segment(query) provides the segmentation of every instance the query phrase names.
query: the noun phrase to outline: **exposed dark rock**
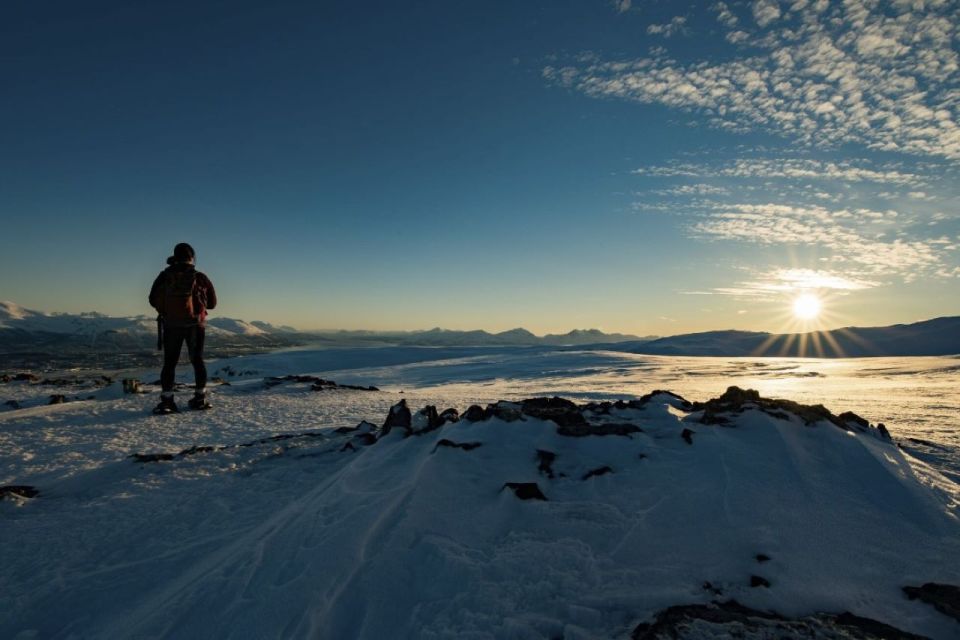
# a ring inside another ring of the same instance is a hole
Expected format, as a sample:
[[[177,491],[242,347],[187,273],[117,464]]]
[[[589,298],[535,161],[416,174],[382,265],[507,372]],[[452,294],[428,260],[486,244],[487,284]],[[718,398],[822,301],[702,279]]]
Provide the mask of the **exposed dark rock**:
[[[750,578],[750,587],[760,587],[769,588],[771,585],[769,581],[765,578],[757,575],[752,575]]]
[[[455,423],[459,421],[460,417],[458,411],[454,408],[448,408],[441,412],[439,416],[441,423]]]
[[[918,599],[932,605],[940,612],[960,622],[960,587],[952,585],[933,583],[927,583],[919,587],[906,586],[902,589],[910,600]]]
[[[264,385],[268,388],[287,382],[306,383],[311,383],[311,391],[321,391],[339,389],[371,391],[378,391],[379,389],[373,386],[363,386],[343,384],[338,384],[337,382],[309,375],[288,375],[284,376],[275,376],[264,378]],[[241,372],[239,375],[252,372]],[[234,374],[228,372],[229,376]]]
[[[587,426],[587,422],[578,406],[571,401],[558,397],[547,398],[543,397],[522,400],[520,409],[523,414],[534,418],[554,421],[558,426],[570,428]]]
[[[379,391],[378,387],[372,386],[353,385],[345,384],[339,384],[333,381],[319,380],[311,386],[311,391],[338,390],[348,390],[371,391]]]
[[[652,400],[656,395],[667,395],[672,397],[678,401],[682,408],[689,410],[693,408],[693,403],[692,403],[681,396],[668,390],[655,390],[642,396],[637,400],[631,401],[627,404],[632,408],[642,408]]]
[[[278,434],[240,445],[238,446],[248,446],[256,444],[265,444],[271,442],[300,438],[323,438],[326,436],[321,432],[304,432],[296,434]],[[220,447],[223,448],[230,448],[228,447]]]
[[[500,401],[496,403],[488,405],[485,412],[488,417],[494,417],[506,422],[512,422],[522,420],[523,416],[520,404],[514,402],[504,401]]]
[[[550,479],[554,478],[554,474],[552,466],[557,456],[554,452],[539,449],[536,451],[538,463],[538,471],[542,474],[546,475]]]
[[[412,416],[411,427],[411,435],[420,435],[440,428],[445,423],[440,418],[435,405],[427,405]]]
[[[547,499],[536,483],[523,482],[519,483],[515,482],[508,482],[503,485],[503,488],[508,488],[512,490],[519,499],[526,500],[541,500],[546,501]]]
[[[583,412],[587,412],[604,415],[609,415],[614,405],[613,403],[607,401],[603,402],[590,402],[582,406],[581,409]],[[622,403],[622,401],[618,401],[616,402]]]
[[[852,423],[857,428],[862,431],[869,429],[869,421],[849,410],[838,415],[837,418],[841,421],[846,424]]]
[[[237,448],[246,448],[273,442],[302,438],[326,438],[325,434],[321,432],[304,432],[297,434],[279,434],[244,443],[220,446],[194,446],[176,453],[134,454],[130,456],[137,462],[147,463],[152,462],[170,461],[199,453],[227,450]],[[354,441],[363,440],[372,435],[364,433],[353,438]]]
[[[441,439],[435,446],[433,450],[435,452],[440,447],[459,448],[468,451],[476,448],[482,446],[482,443],[478,442],[467,442],[459,443],[446,439]]]
[[[0,500],[5,498],[20,499],[28,499],[37,497],[39,495],[39,491],[34,487],[27,485],[7,485],[5,486],[0,486]]]
[[[489,416],[485,410],[478,405],[471,405],[464,413],[461,417],[464,420],[471,422],[475,422],[482,421],[488,418]]]
[[[921,636],[914,635],[877,621],[853,615],[849,613],[831,614],[822,613],[795,619],[787,618],[776,613],[757,610],[741,605],[733,600],[725,602],[708,604],[678,605],[659,611],[652,622],[639,624],[630,635],[633,640],[692,640],[704,637],[716,637],[799,638],[804,637],[841,640],[922,640]]]
[[[878,423],[877,428],[878,432],[881,438],[887,441],[892,441],[892,438],[889,432],[884,423]]]
[[[21,404],[17,401],[15,400],[9,400],[4,403],[4,405],[12,409],[16,410],[21,408]]]
[[[142,392],[141,383],[139,380],[131,378],[126,378],[122,380],[122,386],[124,394],[136,394]]]
[[[380,431],[380,437],[386,436],[393,428],[403,429],[408,436],[412,428],[412,414],[406,403],[406,399],[402,399],[391,407],[384,423]]]
[[[591,470],[582,476],[582,480],[586,480],[592,477],[604,475],[613,472],[612,468],[608,466],[604,466]]]
[[[355,451],[357,450],[355,446],[351,442],[347,442],[341,447],[340,451]]]
[[[702,587],[705,591],[709,591],[711,593],[716,596],[720,596],[723,594],[723,590],[718,586],[713,585],[711,582],[707,581],[703,583]]]
[[[771,559],[768,555],[761,553],[757,554],[756,554],[755,558],[758,563],[764,563],[770,561]]]
[[[333,430],[333,432],[338,434],[361,433],[373,433],[377,431],[376,425],[366,421],[361,421],[358,425],[351,427],[340,427]]]
[[[137,462],[146,463],[164,461],[172,461],[175,457],[176,454],[166,453],[160,453],[156,454],[133,454],[131,457]]]
[[[352,441],[358,443],[362,446],[369,446],[376,443],[377,439],[373,433],[362,433],[355,435]]]
[[[926,638],[900,630],[884,623],[847,612],[843,612],[832,617],[834,623],[855,638],[902,640],[927,640]]]
[[[62,394],[54,394],[50,396],[49,402],[48,404],[52,405],[57,404],[61,404],[67,402],[66,396]]]
[[[211,452],[216,450],[216,448],[212,446],[194,446],[187,449],[181,451],[177,456],[182,457],[193,455],[198,453],[202,453]]]
[[[603,423],[599,424],[588,424],[584,426],[558,427],[557,434],[564,436],[574,437],[595,436],[609,436],[607,435],[629,436],[634,433],[642,432],[641,428],[635,425],[627,423]]]
[[[10,379],[13,381],[40,382],[40,377],[34,374],[27,372],[22,372],[13,375]]]
[[[750,389],[745,390],[732,385],[721,397],[702,402],[692,403],[692,409],[704,411],[699,421],[704,424],[726,424],[730,423],[729,414],[739,414],[748,409],[756,409],[778,419],[787,420],[793,415],[799,417],[808,427],[824,420],[846,431],[870,432],[869,422],[851,411],[835,415],[822,405],[806,405],[787,400],[764,398],[760,396],[758,391]],[[878,431],[877,436],[884,439],[883,432]]]
[[[688,428],[684,428],[681,433],[681,438],[689,445],[693,445],[693,440],[692,436],[696,433]]]

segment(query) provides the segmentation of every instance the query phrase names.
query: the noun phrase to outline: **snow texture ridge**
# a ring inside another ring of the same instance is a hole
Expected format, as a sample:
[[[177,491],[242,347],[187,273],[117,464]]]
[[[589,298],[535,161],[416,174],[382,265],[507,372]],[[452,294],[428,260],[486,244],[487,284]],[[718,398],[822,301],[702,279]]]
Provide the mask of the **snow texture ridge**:
[[[776,637],[766,627],[824,630],[822,637],[888,637],[868,630],[886,628],[937,638],[957,637],[960,627],[935,588],[909,598],[904,586],[960,584],[960,496],[957,485],[908,455],[884,431],[853,414],[836,415],[822,407],[772,400],[735,386],[715,400],[694,403],[664,390],[627,400],[582,403],[545,396],[438,411],[427,397],[327,385],[319,394],[307,375],[243,381],[217,389],[217,411],[160,418],[144,415],[149,399],[135,394],[1,413],[1,440],[20,460],[3,468],[0,483],[22,488],[0,503],[0,637],[90,637],[535,638],[727,637],[737,630],[746,637]],[[365,406],[370,420],[355,426],[313,422],[319,407]],[[672,631],[651,635],[668,615],[683,616]]]

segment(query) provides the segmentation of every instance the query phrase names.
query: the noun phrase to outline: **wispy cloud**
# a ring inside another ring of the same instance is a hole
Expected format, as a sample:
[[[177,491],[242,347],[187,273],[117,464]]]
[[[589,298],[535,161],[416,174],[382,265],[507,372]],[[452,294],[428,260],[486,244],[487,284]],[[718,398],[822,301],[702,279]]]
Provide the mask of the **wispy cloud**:
[[[842,3],[798,0],[789,5],[771,0],[758,0],[751,5],[752,23],[737,18],[723,2],[713,5],[729,39],[749,45],[749,54],[724,62],[679,62],[660,50],[645,58],[547,67],[542,72],[547,80],[596,97],[614,97],[646,103],[654,103],[696,114],[711,126],[732,131],[762,130],[815,146],[830,147],[846,143],[859,143],[873,149],[955,159],[960,159],[960,127],[957,122],[960,96],[957,86],[960,57],[954,47],[959,20],[955,1],[895,2],[890,8],[865,0],[847,0]]]
[[[881,286],[880,282],[863,279],[850,278],[844,275],[829,271],[799,268],[775,269],[756,274],[752,279],[738,282],[734,286],[718,287],[708,291],[684,292],[689,294],[708,295],[723,295],[741,298],[757,298],[768,299],[808,291],[821,291],[848,292]]]
[[[701,183],[695,184],[682,185],[667,189],[656,189],[651,191],[651,193],[664,196],[706,196],[729,195],[730,191],[724,187]]]
[[[698,237],[766,245],[816,246],[830,251],[827,260],[844,267],[844,276],[850,280],[896,274],[905,281],[910,281],[921,275],[934,273],[944,266],[943,253],[935,241],[902,239],[891,228],[899,214],[895,211],[875,211],[867,209],[845,209],[833,210],[818,206],[794,206],[778,204],[735,204],[731,205],[715,205],[715,209],[691,226],[692,233]]]
[[[661,35],[666,38],[672,37],[674,35],[680,33],[686,33],[689,31],[686,26],[687,18],[682,16],[676,16],[667,23],[663,24],[652,24],[647,27],[647,33],[651,35]]]
[[[689,163],[672,163],[635,168],[633,174],[666,177],[697,177],[778,178],[809,180],[831,180],[851,182],[867,182],[920,185],[927,180],[919,174],[888,168],[872,168],[865,165],[866,161],[862,161],[859,165],[846,161],[824,161],[809,159],[771,159],[737,159],[725,165],[714,166],[705,164]]]

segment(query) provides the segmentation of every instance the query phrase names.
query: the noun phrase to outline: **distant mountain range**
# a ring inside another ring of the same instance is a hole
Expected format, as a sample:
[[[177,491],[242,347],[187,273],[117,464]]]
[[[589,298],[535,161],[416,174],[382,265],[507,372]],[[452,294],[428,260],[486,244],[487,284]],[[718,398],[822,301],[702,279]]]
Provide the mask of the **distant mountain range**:
[[[960,317],[946,317],[909,324],[866,328],[854,327],[798,334],[777,334],[731,330],[703,332],[666,337],[608,334],[596,329],[574,330],[567,333],[538,336],[522,327],[494,334],[483,330],[464,331],[436,328],[424,331],[392,332],[338,330],[324,331],[299,331],[291,327],[222,317],[211,317],[208,322],[207,338],[211,351],[219,355],[310,344],[330,346],[537,346],[602,348],[637,354],[735,357],[744,356],[839,357],[934,355],[960,354]],[[35,354],[39,362],[44,354],[71,355],[148,352],[155,349],[156,321],[150,316],[112,317],[97,313],[45,313],[29,310],[10,302],[0,302],[0,357],[18,354]]]
[[[568,333],[537,336],[525,329],[519,328],[497,333],[482,331],[458,331],[436,328],[424,331],[388,332],[336,330],[332,331],[299,331],[289,326],[278,326],[262,321],[249,321],[215,316],[208,319],[207,342],[213,348],[249,349],[272,348],[315,343],[333,346],[395,345],[416,346],[571,346],[600,343],[639,342],[654,338],[620,334],[607,334],[595,329],[575,330]],[[59,351],[82,352],[128,352],[155,348],[156,320],[151,316],[113,317],[93,312],[76,314],[40,312],[28,309],[11,302],[0,302],[0,354]]]
[[[624,342],[637,343],[656,338],[654,336],[643,338],[637,336],[617,333],[608,334],[596,329],[576,329],[564,334],[548,334],[544,336],[538,336],[523,328],[518,328],[496,333],[492,333],[482,330],[470,330],[464,331],[435,328],[431,330],[403,332],[336,331],[306,332],[302,334],[324,342],[359,344],[398,344],[408,346],[577,346],[597,344],[612,344]]]
[[[960,317],[943,317],[925,321],[881,327],[852,327],[805,333],[777,334],[729,330],[688,334],[616,345],[615,350],[642,354],[700,356],[724,356],[846,357],[947,355],[960,354]]]

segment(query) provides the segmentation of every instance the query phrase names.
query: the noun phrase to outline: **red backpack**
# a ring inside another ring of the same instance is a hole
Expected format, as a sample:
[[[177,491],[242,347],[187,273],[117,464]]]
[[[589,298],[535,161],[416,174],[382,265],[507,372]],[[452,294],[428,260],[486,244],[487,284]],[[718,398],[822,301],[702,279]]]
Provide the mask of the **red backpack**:
[[[195,323],[200,313],[200,306],[196,298],[196,283],[197,275],[195,269],[187,270],[168,270],[164,279],[163,294],[163,315],[166,322],[172,325],[187,325]]]

